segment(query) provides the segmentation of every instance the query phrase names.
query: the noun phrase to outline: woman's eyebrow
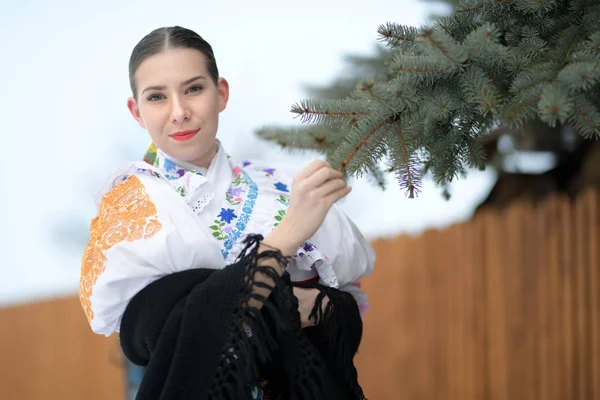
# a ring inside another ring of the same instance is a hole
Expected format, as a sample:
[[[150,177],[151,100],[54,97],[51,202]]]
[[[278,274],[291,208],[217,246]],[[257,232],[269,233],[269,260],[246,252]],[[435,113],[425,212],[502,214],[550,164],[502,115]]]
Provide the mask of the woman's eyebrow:
[[[197,80],[203,79],[205,80],[207,79],[204,75],[199,75],[182,82],[181,86],[184,86]],[[163,90],[167,87],[163,86],[149,86],[144,89],[141,93],[143,93],[150,90]]]

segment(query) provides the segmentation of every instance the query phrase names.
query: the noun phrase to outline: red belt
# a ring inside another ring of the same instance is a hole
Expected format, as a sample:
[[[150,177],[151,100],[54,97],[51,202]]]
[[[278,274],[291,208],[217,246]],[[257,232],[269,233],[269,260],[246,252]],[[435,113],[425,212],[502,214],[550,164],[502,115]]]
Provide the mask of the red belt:
[[[319,277],[315,277],[308,280],[296,282],[295,283],[303,284],[314,283],[318,283],[319,281]]]

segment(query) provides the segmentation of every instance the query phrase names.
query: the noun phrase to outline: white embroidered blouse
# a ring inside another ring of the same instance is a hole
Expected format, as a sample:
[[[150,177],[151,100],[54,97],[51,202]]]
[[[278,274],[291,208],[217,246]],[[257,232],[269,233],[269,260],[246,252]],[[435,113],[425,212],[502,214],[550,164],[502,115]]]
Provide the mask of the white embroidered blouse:
[[[167,274],[193,268],[207,268],[220,269],[234,262],[243,248],[243,239],[250,233],[268,235],[279,223],[285,215],[289,202],[293,174],[287,166],[269,165],[255,161],[235,165],[219,143],[219,150],[207,170],[171,158],[159,150],[153,166],[145,162],[128,162],[114,171],[96,194],[98,214],[92,221],[90,240],[84,252],[79,289],[80,301],[94,332],[108,336],[118,331],[121,318],[130,299],[145,286]],[[351,293],[363,311],[367,305],[366,296],[357,281],[372,272],[376,256],[372,247],[346,215],[334,205],[316,234],[299,248],[288,267],[292,281],[303,281],[319,277],[319,283]]]

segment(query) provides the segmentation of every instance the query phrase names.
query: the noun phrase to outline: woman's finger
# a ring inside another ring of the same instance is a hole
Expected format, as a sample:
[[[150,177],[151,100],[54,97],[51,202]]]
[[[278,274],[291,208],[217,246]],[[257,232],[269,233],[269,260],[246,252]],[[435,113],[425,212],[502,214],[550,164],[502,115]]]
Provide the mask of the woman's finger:
[[[305,179],[311,176],[316,172],[321,169],[326,168],[330,168],[330,164],[325,161],[321,160],[314,160],[305,167],[296,175],[295,179],[300,180]]]
[[[339,179],[343,176],[341,172],[332,169],[328,167],[329,168],[322,168],[313,173],[312,175],[305,179],[307,187],[313,188],[317,188],[325,183],[330,180]]]
[[[327,197],[328,195],[346,187],[346,182],[342,179],[332,179],[327,181],[316,189],[316,197]]]
[[[331,205],[332,205],[339,200],[349,194],[352,189],[352,187],[348,186],[344,186],[346,187],[337,190],[331,193],[327,196],[326,195],[326,200],[330,206]]]

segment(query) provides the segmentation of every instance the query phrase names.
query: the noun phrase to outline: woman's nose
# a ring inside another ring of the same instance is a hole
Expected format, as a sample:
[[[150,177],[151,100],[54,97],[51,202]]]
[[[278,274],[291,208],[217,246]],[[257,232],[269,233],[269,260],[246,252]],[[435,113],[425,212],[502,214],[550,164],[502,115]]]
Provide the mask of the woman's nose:
[[[174,95],[172,103],[171,118],[174,123],[180,123],[189,120],[190,116],[189,108],[183,98]]]

